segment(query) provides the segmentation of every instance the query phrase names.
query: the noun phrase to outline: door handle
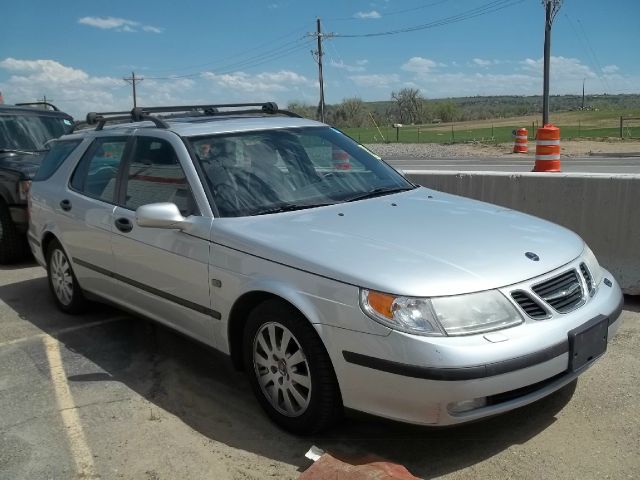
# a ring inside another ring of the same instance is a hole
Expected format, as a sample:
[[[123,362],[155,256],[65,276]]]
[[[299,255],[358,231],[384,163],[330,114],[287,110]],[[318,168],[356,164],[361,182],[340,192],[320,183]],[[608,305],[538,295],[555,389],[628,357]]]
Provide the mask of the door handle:
[[[60,206],[62,210],[66,211],[70,211],[72,207],[71,201],[67,199],[63,199],[60,203]]]
[[[126,233],[131,231],[133,228],[133,224],[128,218],[122,217],[117,219],[114,221],[116,228],[121,231]]]

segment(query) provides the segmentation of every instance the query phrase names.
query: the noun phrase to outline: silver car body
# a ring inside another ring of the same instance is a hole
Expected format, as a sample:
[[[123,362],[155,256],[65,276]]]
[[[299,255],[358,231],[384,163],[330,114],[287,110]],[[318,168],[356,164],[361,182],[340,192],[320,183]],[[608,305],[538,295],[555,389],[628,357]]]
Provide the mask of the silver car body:
[[[63,138],[82,140],[80,145],[47,182],[34,182],[31,193],[30,245],[38,263],[45,264],[43,245],[55,235],[71,260],[82,289],[167,325],[232,356],[237,355],[232,322],[234,308],[256,293],[278,296],[296,307],[314,327],[329,353],[338,381],[344,406],[388,418],[424,425],[448,425],[481,418],[528,404],[568,384],[594,362],[571,371],[568,333],[597,318],[609,318],[609,339],[619,326],[622,294],[612,275],[603,270],[605,281],[590,295],[588,281],[581,271],[586,245],[577,235],[552,223],[504,208],[423,188],[376,198],[304,210],[249,217],[215,218],[189,153],[181,137],[298,127],[327,127],[311,120],[257,117],[198,123],[172,122],[169,130],[151,128],[145,123],[74,134]],[[136,212],[83,196],[69,188],[70,175],[93,138],[108,135],[142,135],[163,138],[174,146],[200,212],[183,230],[140,227],[135,224]],[[498,289],[523,314],[521,325],[485,334],[431,337],[400,332],[375,321],[363,312],[359,299],[362,288],[412,297],[439,297]],[[521,290],[536,298],[531,287],[573,269],[583,295],[579,307],[567,313],[557,313],[538,297],[549,313],[541,321],[528,317],[510,294]],[[135,226],[125,235],[113,226],[115,218],[128,217]],[[457,411],[450,406],[484,397],[480,407]],[[58,205],[62,198],[70,198],[74,209],[66,213]],[[532,261],[524,253],[535,252],[540,260]]]

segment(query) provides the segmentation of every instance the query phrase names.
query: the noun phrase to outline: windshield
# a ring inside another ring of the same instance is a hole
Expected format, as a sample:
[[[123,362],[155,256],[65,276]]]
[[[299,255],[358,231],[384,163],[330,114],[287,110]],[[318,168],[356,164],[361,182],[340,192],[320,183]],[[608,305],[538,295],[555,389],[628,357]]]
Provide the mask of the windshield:
[[[16,114],[0,114],[0,150],[40,151],[46,149],[46,143],[50,140],[59,137],[64,134],[70,129],[72,125],[71,121],[62,117]]]
[[[366,149],[338,131],[328,127],[310,127],[219,135],[186,139],[193,148],[212,192],[215,205],[221,217],[232,217],[265,214],[357,200],[414,188],[412,184]]]

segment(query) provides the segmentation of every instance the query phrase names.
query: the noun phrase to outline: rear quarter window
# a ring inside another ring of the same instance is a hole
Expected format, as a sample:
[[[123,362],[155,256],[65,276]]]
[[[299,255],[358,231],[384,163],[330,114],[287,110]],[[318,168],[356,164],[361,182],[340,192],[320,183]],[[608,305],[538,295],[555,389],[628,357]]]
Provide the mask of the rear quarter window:
[[[57,170],[64,161],[81,142],[81,140],[69,140],[65,141],[57,141],[53,143],[50,150],[46,153],[38,170],[32,181],[42,181],[51,177]]]

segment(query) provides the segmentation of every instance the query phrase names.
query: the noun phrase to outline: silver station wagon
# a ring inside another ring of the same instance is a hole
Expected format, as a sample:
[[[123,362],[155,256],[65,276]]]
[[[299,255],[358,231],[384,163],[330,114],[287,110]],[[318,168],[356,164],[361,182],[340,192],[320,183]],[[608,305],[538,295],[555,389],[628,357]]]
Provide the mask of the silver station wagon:
[[[98,127],[66,135],[53,144],[31,188],[29,242],[37,261],[47,268],[50,287],[58,307],[69,314],[81,311],[88,299],[109,301],[173,328],[229,355],[233,363],[246,372],[259,403],[278,425],[295,433],[313,433],[330,426],[346,408],[420,425],[449,425],[475,420],[517,408],[548,395],[574,380],[600,357],[618,327],[623,298],[616,280],[602,267],[580,237],[560,226],[514,211],[414,185],[364,147],[330,126],[296,116],[269,103],[135,109],[130,112],[88,115],[87,122]]]

